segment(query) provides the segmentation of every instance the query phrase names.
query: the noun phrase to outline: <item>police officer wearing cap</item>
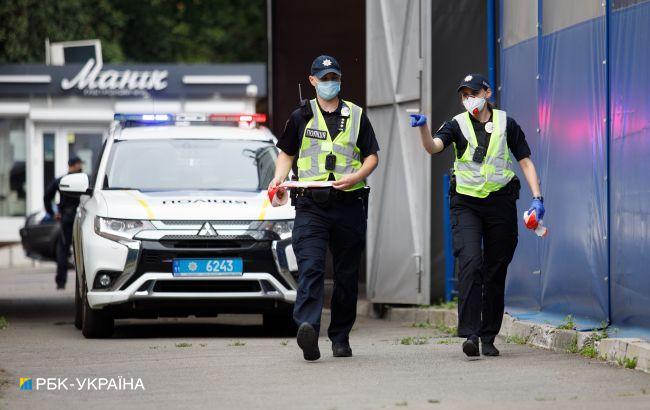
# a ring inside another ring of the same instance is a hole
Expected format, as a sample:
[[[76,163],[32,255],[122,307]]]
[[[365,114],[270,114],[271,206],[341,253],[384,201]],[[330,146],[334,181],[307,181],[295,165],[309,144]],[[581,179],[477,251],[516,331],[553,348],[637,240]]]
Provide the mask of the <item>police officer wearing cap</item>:
[[[513,171],[513,157],[519,164],[533,195],[530,211],[535,210],[540,220],[544,214],[544,207],[538,178],[535,167],[530,158],[531,152],[520,126],[503,111],[496,109],[487,100],[493,95],[488,81],[481,74],[468,74],[457,89],[461,101],[466,110],[441,126],[432,138],[425,115],[411,113],[411,127],[419,127],[422,144],[429,154],[441,152],[452,143],[455,151],[454,173],[450,195],[451,219],[454,253],[459,265],[459,317],[458,336],[467,338],[462,347],[466,356],[479,356],[479,338],[481,343],[481,353],[486,356],[499,356],[499,351],[494,345],[494,340],[500,329],[504,310],[504,293],[507,268],[513,257],[518,238],[516,201],[519,197],[520,183]]]
[[[64,289],[67,279],[68,261],[72,239],[74,220],[77,208],[80,202],[78,197],[59,194],[59,203],[55,213],[52,204],[56,194],[59,189],[59,184],[62,176],[53,180],[46,189],[44,197],[44,208],[49,216],[60,222],[60,237],[57,246],[58,248],[56,252],[57,270],[55,278],[57,289]],[[72,156],[68,162],[68,174],[77,173],[82,172],[83,162],[78,156]]]
[[[320,357],[318,339],[324,296],[324,282],[326,253],[328,246],[333,256],[334,284],[331,305],[331,321],[328,331],[334,357],[350,357],[352,353],[349,343],[349,335],[356,318],[359,266],[365,244],[368,192],[365,181],[377,166],[379,147],[372,127],[362,108],[351,102],[339,98],[341,83],[341,70],[336,58],[322,54],[313,61],[309,81],[316,91],[316,98],[305,102],[292,113],[276,146],[280,149],[274,178],[268,189],[276,187],[286,179],[290,171],[302,182],[331,182],[331,187],[291,189],[291,198],[296,210],[292,239],[299,270],[298,292],[294,310],[294,319],[298,325],[297,341],[305,360],[313,361]]]

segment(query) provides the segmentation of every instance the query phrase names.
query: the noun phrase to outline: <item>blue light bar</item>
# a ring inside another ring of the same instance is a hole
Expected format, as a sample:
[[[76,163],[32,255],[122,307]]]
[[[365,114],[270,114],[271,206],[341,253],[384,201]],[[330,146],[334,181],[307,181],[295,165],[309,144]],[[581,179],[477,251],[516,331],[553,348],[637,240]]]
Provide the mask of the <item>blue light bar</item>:
[[[116,113],[114,116],[114,120],[122,122],[152,123],[163,123],[170,122],[174,120],[174,116],[171,114],[128,114]]]

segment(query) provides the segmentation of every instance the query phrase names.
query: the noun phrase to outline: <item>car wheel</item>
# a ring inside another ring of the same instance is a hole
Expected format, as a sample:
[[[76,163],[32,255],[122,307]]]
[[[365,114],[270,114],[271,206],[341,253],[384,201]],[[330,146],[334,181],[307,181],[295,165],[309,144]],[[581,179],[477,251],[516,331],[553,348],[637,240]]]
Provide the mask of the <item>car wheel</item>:
[[[87,338],[107,338],[112,335],[114,327],[114,319],[101,310],[92,309],[89,305],[87,297],[87,288],[85,285],[85,277],[83,280],[84,285],[81,297],[83,306],[82,311],[82,334]]]
[[[82,327],[82,311],[83,307],[82,303],[81,292],[79,288],[79,280],[78,276],[75,271],[75,313],[74,326],[81,331]]]
[[[298,327],[293,318],[293,305],[290,306],[276,309],[276,311],[265,313],[263,316],[263,325],[265,333],[271,335],[285,336],[292,337],[296,336]]]

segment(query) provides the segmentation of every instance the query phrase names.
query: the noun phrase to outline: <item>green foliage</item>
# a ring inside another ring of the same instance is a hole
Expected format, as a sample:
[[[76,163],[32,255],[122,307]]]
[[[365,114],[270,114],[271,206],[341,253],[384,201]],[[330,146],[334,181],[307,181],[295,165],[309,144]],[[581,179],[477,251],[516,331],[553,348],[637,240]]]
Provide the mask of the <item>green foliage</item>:
[[[198,63],[266,61],[266,2],[262,0],[251,0],[244,2],[233,0],[63,0],[3,0],[0,4],[0,63],[42,63],[46,60],[44,43],[47,37],[52,42],[91,39],[101,39],[104,62],[173,62]]]
[[[638,360],[635,356],[634,358],[629,358],[625,357],[624,360],[624,367],[630,369],[635,369],[637,365]]]
[[[246,343],[238,340],[231,343],[227,346],[234,347],[242,347],[246,345]]]
[[[412,327],[419,328],[430,328],[432,327],[431,323],[427,320],[427,322],[420,322],[414,323],[413,322]]]
[[[579,353],[583,356],[590,358],[595,358],[598,356],[598,352],[594,344],[592,343],[587,343],[580,349]]]
[[[452,336],[456,336],[457,334],[457,327],[453,326],[448,326],[444,324],[440,323],[442,324],[436,324],[435,329],[441,332]]]
[[[8,323],[5,317],[4,316],[0,316],[0,330],[6,329],[8,327]]]
[[[511,335],[506,338],[506,342],[509,343],[513,343],[521,345],[523,345],[527,344],[528,340],[528,339],[518,335]]]
[[[413,337],[409,336],[410,337],[405,337],[401,339],[400,344],[405,345],[420,345],[427,344],[428,342],[428,337],[420,336]]]
[[[176,342],[175,347],[180,348],[192,347],[192,343],[182,342],[181,343],[177,343]]]
[[[567,315],[569,316],[566,316],[563,322],[558,326],[557,325],[557,329],[570,330],[574,330],[576,326],[575,320],[573,316],[571,315]]]
[[[570,353],[578,353],[579,349],[578,348],[578,340],[577,335],[573,337],[568,347],[567,348],[567,352]]]

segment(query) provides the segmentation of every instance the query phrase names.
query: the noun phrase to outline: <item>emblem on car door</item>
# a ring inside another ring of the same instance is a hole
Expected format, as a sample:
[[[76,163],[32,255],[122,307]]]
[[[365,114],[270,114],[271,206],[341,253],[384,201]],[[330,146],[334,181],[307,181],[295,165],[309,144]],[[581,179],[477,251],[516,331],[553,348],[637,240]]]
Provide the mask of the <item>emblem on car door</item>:
[[[218,235],[216,231],[212,225],[208,222],[205,222],[199,231],[198,230],[197,236],[216,236]]]

